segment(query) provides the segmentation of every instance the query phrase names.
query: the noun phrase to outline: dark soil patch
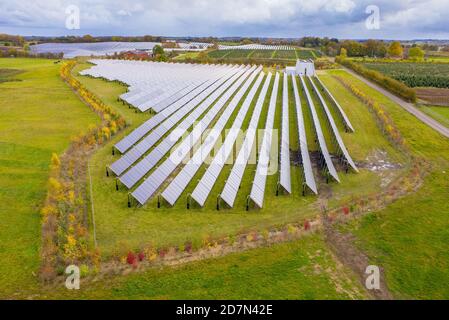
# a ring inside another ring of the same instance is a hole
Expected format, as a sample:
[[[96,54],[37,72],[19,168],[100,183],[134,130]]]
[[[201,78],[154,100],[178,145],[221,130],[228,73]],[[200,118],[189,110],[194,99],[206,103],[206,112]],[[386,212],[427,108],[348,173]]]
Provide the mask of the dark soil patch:
[[[323,220],[324,224],[325,239],[327,244],[337,257],[340,262],[351,269],[357,274],[362,285],[364,288],[367,275],[365,273],[366,269],[370,264],[369,257],[356,247],[355,243],[355,239],[353,235],[349,233],[343,233],[339,231],[329,218],[325,217]],[[380,273],[380,290],[366,290],[369,295],[374,299],[381,300],[391,300],[392,296],[385,282],[385,272],[379,265]]]

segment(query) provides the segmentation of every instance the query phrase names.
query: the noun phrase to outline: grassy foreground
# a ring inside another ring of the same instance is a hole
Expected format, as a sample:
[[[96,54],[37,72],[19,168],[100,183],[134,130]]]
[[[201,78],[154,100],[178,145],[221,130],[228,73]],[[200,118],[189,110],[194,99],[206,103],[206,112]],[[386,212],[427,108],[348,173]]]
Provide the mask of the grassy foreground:
[[[192,263],[182,266],[148,270],[142,273],[137,273],[90,283],[81,283],[81,290],[77,292],[69,292],[65,290],[58,290],[46,297],[78,299],[194,299],[366,299],[366,293],[357,282],[354,274],[337,262],[325,245],[321,235],[311,235],[296,242],[277,245],[267,248],[254,249],[250,251],[210,260]]]
[[[39,209],[46,193],[46,185],[48,177],[51,154],[63,152],[69,144],[71,136],[77,135],[91,124],[96,124],[97,118],[70,90],[59,78],[59,65],[50,60],[26,59],[0,59],[0,69],[13,69],[23,71],[19,73],[14,71],[14,81],[0,83],[0,174],[0,297],[11,298],[14,293],[26,294],[40,285],[36,277],[39,267],[39,254],[41,229]]]

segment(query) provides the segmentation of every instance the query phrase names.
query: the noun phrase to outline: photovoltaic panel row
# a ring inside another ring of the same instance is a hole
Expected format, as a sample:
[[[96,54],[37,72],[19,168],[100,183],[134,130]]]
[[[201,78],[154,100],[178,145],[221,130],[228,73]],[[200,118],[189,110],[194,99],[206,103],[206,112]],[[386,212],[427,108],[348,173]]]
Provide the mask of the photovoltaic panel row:
[[[175,178],[171,182],[167,188],[163,191],[161,195],[170,205],[174,205],[185,189],[211,152],[221,135],[221,134],[234,111],[235,111],[240,101],[254,80],[258,73],[263,68],[259,67],[248,79],[234,96],[218,120],[213,128],[204,140],[203,144],[198,149],[192,157]]]
[[[261,72],[258,78],[246,97],[235,119],[231,128],[228,132],[224,142],[216,154],[210,165],[192,193],[191,198],[195,200],[200,206],[204,206],[205,203],[215,183],[227,160],[229,159],[233,149],[234,144],[241,131],[241,127],[247,115],[252,102],[260,86],[265,75]]]
[[[295,100],[297,121],[299,134],[299,144],[302,162],[305,181],[306,185],[316,194],[318,194],[316,183],[314,176],[308,148],[305,126],[304,118],[302,110],[301,102],[299,94],[296,80],[295,75],[292,75],[292,79],[294,91]]]
[[[342,118],[345,125],[351,132],[355,132],[355,131],[349,119],[341,106],[337,101],[335,98],[328,89],[322,82],[319,78],[320,77],[314,77],[318,82],[330,98],[337,108],[337,109],[339,113]]]
[[[131,147],[165,119],[187,103],[193,107],[194,102],[190,103],[190,101],[200,95],[202,96],[196,100],[207,97],[207,95],[211,93],[211,90],[206,90],[217,81],[221,81],[224,82],[238,72],[239,68],[236,67],[228,70],[227,69],[218,74],[216,78],[211,79],[182,98],[163,110],[159,113],[155,115],[137,128],[115,145],[115,148],[122,153],[126,152]]]
[[[283,81],[283,90],[282,113],[281,129],[280,162],[280,175],[279,184],[289,193],[291,193],[291,184],[290,161],[289,131],[289,108],[288,85],[288,75],[284,72]]]
[[[146,156],[134,166],[127,171],[124,175],[119,178],[122,183],[128,188],[132,187],[152,169],[177,142],[200,117],[229,87],[249,69],[249,67],[245,67],[226,82],[215,91],[186,117],[181,123]]]
[[[347,162],[352,168],[354,170],[358,173],[358,170],[345,145],[338,130],[337,126],[329,109],[325,101],[314,83],[312,78],[309,77],[310,83],[311,81],[312,86],[318,97],[325,112],[333,133],[336,139],[337,143]]]
[[[250,194],[251,201],[254,201],[259,208],[263,207],[264,198],[267,175],[271,159],[271,152],[273,137],[273,129],[276,107],[280,75],[276,73],[275,79],[272,91],[266,122],[265,129],[258,160],[257,167]]]
[[[221,199],[227,203],[231,207],[233,207],[243,176],[246,167],[254,146],[260,116],[272,76],[270,72],[265,81],[264,85],[256,103],[256,104],[246,135],[245,139],[239,152],[234,165],[228,178],[221,194],[220,195]]]
[[[161,165],[153,171],[150,175],[131,195],[142,205],[148,201],[166,180],[170,175],[182,162],[201,138],[205,130],[206,130],[221,111],[227,102],[239,88],[242,84],[254,70],[255,67],[252,68],[246,71],[243,76],[238,79],[218,100],[189,134]]]
[[[150,133],[120,158],[111,165],[110,168],[116,175],[120,175],[124,172],[131,166],[152,147],[191,111],[225,82],[230,78],[225,78],[215,83],[195,98],[168,117]],[[195,121],[193,117],[191,121]],[[187,126],[190,123],[186,123]]]
[[[337,172],[331,159],[322,130],[316,110],[307,86],[302,76],[299,76],[306,95],[310,111],[311,111],[314,126],[322,156],[323,156],[329,173],[337,182],[340,182]]]

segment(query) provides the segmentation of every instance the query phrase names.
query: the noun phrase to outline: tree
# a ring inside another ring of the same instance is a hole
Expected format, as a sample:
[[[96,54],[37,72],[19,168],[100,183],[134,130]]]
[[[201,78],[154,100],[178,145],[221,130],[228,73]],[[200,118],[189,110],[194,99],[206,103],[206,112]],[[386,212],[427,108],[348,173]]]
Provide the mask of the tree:
[[[408,55],[410,59],[414,60],[419,61],[423,60],[425,53],[420,47],[417,46],[415,47],[410,48]]]
[[[345,58],[347,57],[347,51],[346,49],[342,47],[340,51],[340,57]]]
[[[388,49],[388,54],[390,57],[401,58],[403,57],[403,48],[400,42],[396,41],[394,42],[392,42]]]
[[[164,55],[164,50],[162,46],[158,45],[154,46],[153,50],[153,54],[155,57],[159,55]]]

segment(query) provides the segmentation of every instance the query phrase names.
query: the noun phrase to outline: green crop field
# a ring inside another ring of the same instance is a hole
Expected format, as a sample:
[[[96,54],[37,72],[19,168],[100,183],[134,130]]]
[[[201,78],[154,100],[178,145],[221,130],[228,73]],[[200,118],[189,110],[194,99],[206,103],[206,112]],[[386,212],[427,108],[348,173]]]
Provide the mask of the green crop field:
[[[411,63],[407,62],[375,63],[368,62],[370,63],[363,63],[364,66],[370,69],[378,71],[404,83],[410,87],[426,87],[445,88],[449,88],[449,64],[441,63],[433,64],[435,63]]]
[[[230,49],[226,50],[215,50],[208,53],[208,57],[219,59],[243,59],[248,58],[258,60],[256,59],[265,60],[270,59],[282,61],[283,60],[287,60],[296,61],[296,59],[315,59],[321,56],[321,55],[318,51],[314,50],[297,49],[295,50],[233,50]]]

